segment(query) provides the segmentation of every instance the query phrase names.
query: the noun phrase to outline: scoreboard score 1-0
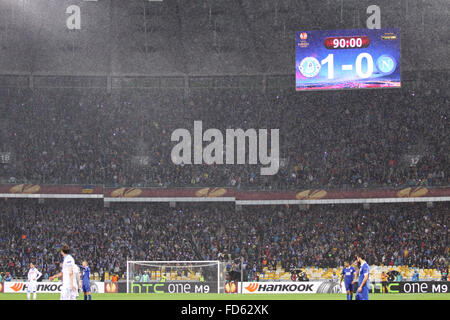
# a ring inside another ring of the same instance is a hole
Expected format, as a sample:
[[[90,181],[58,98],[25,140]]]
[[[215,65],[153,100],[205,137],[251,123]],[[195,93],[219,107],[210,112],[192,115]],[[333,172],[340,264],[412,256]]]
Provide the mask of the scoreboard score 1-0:
[[[400,57],[400,40],[399,29],[372,29],[300,31],[296,33],[296,91],[315,90],[332,90],[362,88],[401,88]]]

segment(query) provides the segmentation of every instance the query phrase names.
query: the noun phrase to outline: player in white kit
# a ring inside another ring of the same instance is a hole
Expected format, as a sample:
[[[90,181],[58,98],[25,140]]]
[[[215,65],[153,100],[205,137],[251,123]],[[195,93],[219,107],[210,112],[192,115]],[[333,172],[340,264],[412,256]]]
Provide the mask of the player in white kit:
[[[74,275],[73,280],[74,278],[74,285],[76,288],[75,292],[71,292],[75,295],[73,299],[71,300],[77,300],[77,299],[79,295],[79,289],[81,286],[80,284],[81,280],[80,269],[76,263],[73,267],[73,271]]]
[[[33,293],[33,300],[36,300],[37,282],[37,281],[42,275],[42,273],[38,271],[35,267],[33,263],[30,263],[30,267],[27,278],[28,278],[28,283],[26,291],[27,293],[27,298],[29,301],[31,297],[31,293]]]
[[[75,262],[73,258],[69,253],[70,251],[69,246],[63,245],[61,249],[61,253],[63,257],[62,272],[49,278],[50,281],[57,277],[59,278],[62,277],[62,286],[61,291],[60,300],[76,300],[77,295],[78,291],[76,284],[76,276],[74,270]]]

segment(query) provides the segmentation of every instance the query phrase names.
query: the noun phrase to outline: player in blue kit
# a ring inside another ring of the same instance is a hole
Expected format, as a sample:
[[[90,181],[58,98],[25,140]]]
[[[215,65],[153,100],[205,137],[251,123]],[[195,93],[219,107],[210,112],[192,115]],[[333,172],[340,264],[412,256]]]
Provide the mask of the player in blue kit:
[[[356,271],[354,267],[350,265],[351,264],[347,261],[344,262],[344,267],[341,273],[341,277],[340,284],[344,280],[345,289],[347,293],[347,300],[352,300],[353,294],[353,282],[355,281],[355,277]]]
[[[81,271],[82,269],[82,288],[84,295],[84,300],[92,300],[91,294],[90,281],[90,269],[87,263],[87,261],[83,261],[81,266],[80,267]]]
[[[355,300],[369,300],[369,267],[367,263],[364,259],[365,257],[361,252],[356,255],[358,263],[360,264],[359,269],[359,276],[358,287],[357,292],[355,296]]]

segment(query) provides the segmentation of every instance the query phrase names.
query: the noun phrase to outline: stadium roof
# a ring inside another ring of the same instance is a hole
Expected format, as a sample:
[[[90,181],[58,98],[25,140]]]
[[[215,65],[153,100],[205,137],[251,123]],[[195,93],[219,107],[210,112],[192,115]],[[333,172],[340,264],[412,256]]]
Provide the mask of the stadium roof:
[[[323,29],[357,29],[366,27],[367,7],[373,3],[367,0],[228,0],[224,1],[202,0],[166,0],[157,2],[142,0],[55,1],[47,0],[0,0],[0,73],[111,74],[180,75],[251,74],[267,73],[272,74],[293,73],[294,57],[294,36],[296,31]],[[420,0],[398,1],[381,0],[376,2],[381,7],[382,27],[400,27],[402,34],[402,71],[445,69],[450,65],[447,44],[441,39],[447,39],[449,8],[447,0],[424,1]],[[81,10],[81,30],[68,30],[66,23],[71,14],[65,12],[70,5],[78,5]]]

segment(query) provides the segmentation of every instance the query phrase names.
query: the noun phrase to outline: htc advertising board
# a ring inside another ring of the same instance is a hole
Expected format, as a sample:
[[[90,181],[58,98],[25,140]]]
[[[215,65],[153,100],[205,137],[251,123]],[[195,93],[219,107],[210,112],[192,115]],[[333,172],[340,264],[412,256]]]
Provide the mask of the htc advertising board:
[[[218,293],[218,286],[217,282],[205,281],[207,282],[197,282],[130,282],[130,292],[133,293],[150,293],[148,294],[157,293]],[[124,288],[119,286],[119,292],[126,292],[126,284]]]

